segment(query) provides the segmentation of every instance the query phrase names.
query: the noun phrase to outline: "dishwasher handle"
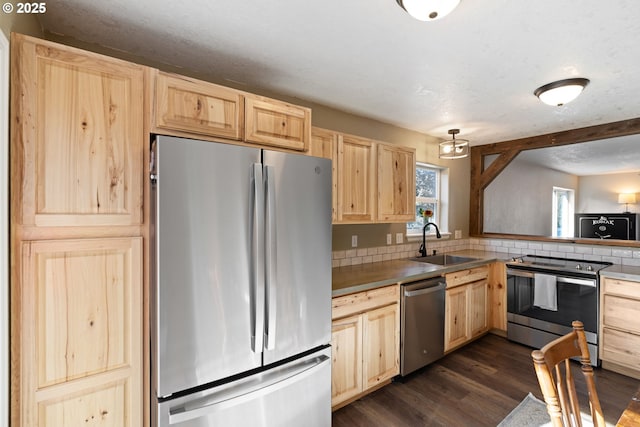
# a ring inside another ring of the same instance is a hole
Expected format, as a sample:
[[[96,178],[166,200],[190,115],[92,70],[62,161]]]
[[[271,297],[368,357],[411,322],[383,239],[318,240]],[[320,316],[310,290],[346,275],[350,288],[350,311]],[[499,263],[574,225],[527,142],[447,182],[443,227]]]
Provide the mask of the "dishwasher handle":
[[[413,289],[409,290],[405,288],[404,291],[404,296],[408,298],[430,293],[436,292],[445,289],[446,283],[442,281],[436,282],[424,282],[425,287],[417,286]],[[411,285],[416,285],[415,283]]]

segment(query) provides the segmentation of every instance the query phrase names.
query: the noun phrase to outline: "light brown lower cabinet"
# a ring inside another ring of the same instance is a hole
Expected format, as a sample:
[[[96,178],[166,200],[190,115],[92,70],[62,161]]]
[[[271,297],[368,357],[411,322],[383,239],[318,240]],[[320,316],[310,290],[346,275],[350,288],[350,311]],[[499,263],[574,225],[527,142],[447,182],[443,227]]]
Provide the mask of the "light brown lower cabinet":
[[[470,339],[469,329],[467,326],[467,311],[469,294],[466,286],[460,286],[455,288],[446,290],[445,295],[445,351],[448,351],[465,343]]]
[[[640,379],[640,282],[604,277],[601,284],[600,344],[599,349],[603,367],[632,377]]]
[[[397,303],[363,313],[363,383],[365,390],[374,387],[398,374],[399,370],[399,327],[398,323],[399,313],[399,306]]]
[[[363,318],[361,314],[349,317],[332,321],[332,406],[333,406],[360,394],[363,390],[362,367],[362,328]]]
[[[489,327],[489,318],[488,267],[485,266],[451,273],[446,275],[447,288],[445,292],[445,353],[463,345],[488,331]]]
[[[333,298],[332,347],[332,408],[336,409],[356,398],[360,397],[386,383],[399,373],[399,285],[393,285],[377,289]]]
[[[125,238],[31,241],[22,243],[22,272],[24,283],[19,296],[14,296],[14,322],[19,322],[20,340],[18,363],[19,375],[19,406],[21,425],[46,427],[92,425],[120,427],[125,426],[137,427],[142,425],[142,290],[142,237]]]

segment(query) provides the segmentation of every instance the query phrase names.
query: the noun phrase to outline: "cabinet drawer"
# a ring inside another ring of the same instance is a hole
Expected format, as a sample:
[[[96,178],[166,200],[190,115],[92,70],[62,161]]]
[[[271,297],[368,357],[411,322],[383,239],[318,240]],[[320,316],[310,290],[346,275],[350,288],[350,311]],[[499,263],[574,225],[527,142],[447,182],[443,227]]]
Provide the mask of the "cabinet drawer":
[[[640,319],[637,314],[640,313],[640,300],[636,300],[618,296],[605,294],[603,298],[603,325],[607,327],[612,327],[627,331],[634,332],[640,334]]]
[[[617,279],[608,278],[604,277],[602,284],[602,292],[605,294],[614,294],[624,296],[631,298],[640,299],[640,282],[629,281]]]
[[[333,298],[332,301],[332,318],[335,319],[370,310],[374,308],[383,306],[399,302],[399,285],[393,285],[371,290]]]
[[[462,270],[450,273],[445,275],[446,279],[446,284],[447,288],[450,288],[474,282],[488,278],[489,270],[487,266],[482,266],[480,267]]]
[[[637,369],[640,363],[640,335],[632,334],[619,331],[605,327],[603,328],[602,345],[602,359],[607,361],[620,363]]]

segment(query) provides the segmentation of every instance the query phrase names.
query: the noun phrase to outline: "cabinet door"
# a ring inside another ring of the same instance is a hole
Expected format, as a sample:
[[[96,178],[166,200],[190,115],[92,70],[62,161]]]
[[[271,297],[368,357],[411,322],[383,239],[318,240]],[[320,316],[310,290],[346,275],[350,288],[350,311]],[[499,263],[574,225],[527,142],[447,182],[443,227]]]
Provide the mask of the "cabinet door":
[[[332,407],[362,392],[362,340],[363,336],[362,329],[362,315],[356,315],[350,317],[334,320],[332,324]]]
[[[156,107],[155,115],[157,128],[182,131],[211,136],[215,136],[237,140],[242,139],[243,97],[240,92],[210,83],[181,76],[167,74],[159,72],[156,78]]]
[[[507,325],[507,318],[506,275],[506,266],[504,262],[494,262],[489,267],[489,305],[489,328],[500,330],[506,333]]]
[[[351,136],[339,135],[338,140],[338,163],[337,167],[338,181],[338,214],[337,222],[354,223],[373,222],[375,218],[374,210],[375,182],[376,169],[375,164],[375,145],[372,141]]]
[[[51,226],[128,225],[141,224],[143,153],[144,140],[143,109],[144,68],[137,65],[31,38],[13,34],[12,39],[12,87],[13,103],[12,150],[13,184],[14,216],[22,225]]]
[[[363,378],[365,390],[391,378],[399,373],[399,313],[398,304],[395,304],[367,312],[363,314],[364,329],[363,338]]]
[[[266,98],[255,96],[247,95],[245,99],[245,141],[294,150],[307,151],[311,137],[311,110],[305,107],[297,106]]]
[[[377,187],[378,191],[377,206],[377,221],[392,222],[402,222],[415,221],[416,210],[415,175],[415,149],[410,148],[378,143],[377,148]]]
[[[469,299],[469,305],[468,318],[470,339],[488,331],[488,309],[488,283],[486,280],[482,280],[468,285]]]
[[[446,289],[445,306],[445,352],[464,343],[469,339],[467,319],[467,310],[468,300],[467,285]]]
[[[308,153],[311,156],[327,158],[332,160],[332,222],[336,222],[337,216],[337,171],[336,167],[337,161],[337,142],[338,138],[337,133],[317,128],[312,128],[312,135]]]
[[[21,335],[19,362],[22,373],[19,380],[21,426],[43,426],[82,425],[99,422],[101,426],[142,426],[142,283],[142,238],[108,238],[101,239],[23,242],[22,251],[24,286],[11,307],[15,319],[20,319]]]

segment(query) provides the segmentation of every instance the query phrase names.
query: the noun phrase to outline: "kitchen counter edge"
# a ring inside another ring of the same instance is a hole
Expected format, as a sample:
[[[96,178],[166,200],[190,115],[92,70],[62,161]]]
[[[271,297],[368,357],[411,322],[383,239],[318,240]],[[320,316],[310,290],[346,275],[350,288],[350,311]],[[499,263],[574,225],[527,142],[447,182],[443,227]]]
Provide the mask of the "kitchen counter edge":
[[[625,280],[635,281],[640,282],[640,266],[634,266],[614,264],[603,269],[599,272],[601,277],[606,277]]]
[[[476,258],[474,261],[444,266],[419,262],[408,259],[402,259],[332,268],[332,297],[341,296],[395,284],[404,284],[441,276],[448,273],[476,267],[498,261],[506,261],[510,259],[509,254],[505,253],[466,250],[462,251],[447,252],[448,255],[462,256]]]

